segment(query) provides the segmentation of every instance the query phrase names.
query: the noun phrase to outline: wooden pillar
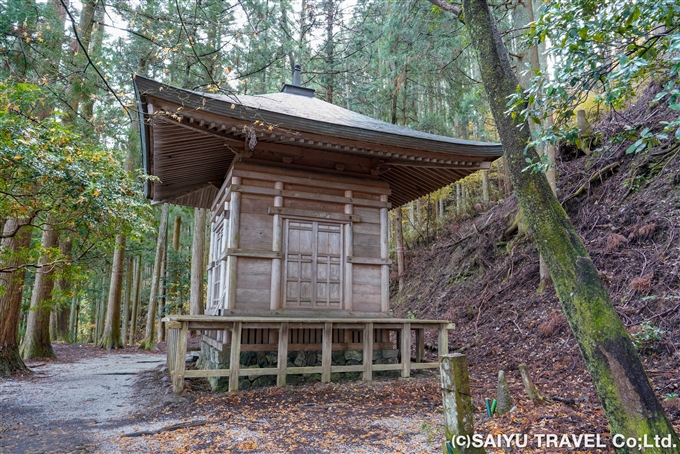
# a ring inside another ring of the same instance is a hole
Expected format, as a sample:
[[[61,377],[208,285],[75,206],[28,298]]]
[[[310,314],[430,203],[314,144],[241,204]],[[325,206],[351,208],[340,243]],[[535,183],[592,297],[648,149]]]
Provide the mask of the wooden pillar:
[[[226,250],[229,239],[230,225],[229,220],[230,206],[230,202],[225,202],[225,211],[224,218],[222,222],[222,237],[221,248],[217,247],[214,251],[216,255],[215,259],[215,263],[219,265],[220,282],[216,297],[217,297],[217,304],[214,306],[215,310],[214,315],[220,315],[216,311],[220,309],[226,308],[225,304],[227,289],[227,278],[228,274],[227,269],[227,261]]]
[[[331,378],[332,350],[332,323],[326,322],[324,325],[322,343],[322,379],[321,381],[325,383],[330,382]]]
[[[424,343],[425,333],[423,328],[419,328],[415,330],[416,332],[416,358],[415,360],[417,364],[423,362],[424,356]]]
[[[380,238],[381,258],[385,260],[389,259],[389,229],[388,208],[380,208]],[[381,312],[389,312],[389,265],[383,264],[385,265],[381,265]],[[380,199],[383,203],[388,201],[388,195],[381,195]]]
[[[271,288],[270,305],[270,310],[275,310],[282,306],[282,258],[274,258],[272,261]],[[273,218],[273,231],[272,250],[275,252],[282,252],[282,245],[283,231],[282,218],[280,214],[275,214]],[[274,201],[274,207],[283,207],[283,196],[275,196]],[[284,189],[284,182],[275,182],[275,189],[281,191]]]
[[[484,453],[484,448],[465,447],[465,443],[456,443],[457,437],[462,437],[466,442],[474,433],[474,423],[466,355],[452,354],[440,358],[440,369],[442,388],[443,406],[445,422],[445,439],[447,443],[453,439],[453,448],[462,454]]]
[[[363,364],[364,368],[362,377],[364,381],[372,381],[373,359],[374,335],[374,327],[373,323],[366,323],[364,327],[363,344]]]
[[[448,324],[440,324],[438,336],[438,349],[440,358],[443,356],[448,354]]]
[[[229,232],[228,236],[227,249],[237,249],[239,245],[240,217],[242,193],[232,191],[231,196],[229,218]],[[237,257],[233,256],[227,256],[227,280],[226,309],[234,309],[236,301],[236,286],[237,264]],[[232,177],[232,186],[241,184],[241,177]]]
[[[395,242],[397,255],[398,275],[399,292],[403,292],[404,282],[404,273],[405,269],[403,241],[402,220],[402,208],[397,206],[395,213]]]
[[[277,386],[285,386],[286,384],[288,349],[289,326],[286,322],[282,323],[279,330],[278,351],[278,355],[277,366],[278,370],[277,379]]]
[[[411,363],[410,358],[411,336],[411,323],[404,323],[401,332],[401,343],[400,348],[402,368],[402,377],[406,378],[410,376]]]
[[[345,266],[344,305],[345,309],[351,311],[353,308],[352,298],[353,300],[353,270],[352,263],[346,261]],[[353,257],[353,230],[352,223],[350,222],[345,225],[345,257]],[[353,204],[349,203],[345,205],[345,214],[349,215],[353,215]],[[345,197],[349,198],[353,198],[353,191],[345,191]]]
[[[230,370],[229,383],[229,391],[231,392],[238,391],[240,360],[242,326],[242,322],[234,322],[231,332]]]
[[[218,258],[214,252],[215,244],[215,233],[214,229],[215,225],[211,221],[210,230],[210,235],[208,255],[208,261],[209,265],[208,270],[208,275],[207,300],[205,304],[205,309],[212,309],[213,301],[215,297],[213,294],[214,281],[215,277],[214,275],[216,266],[216,261]],[[213,220],[217,220],[214,217]]]

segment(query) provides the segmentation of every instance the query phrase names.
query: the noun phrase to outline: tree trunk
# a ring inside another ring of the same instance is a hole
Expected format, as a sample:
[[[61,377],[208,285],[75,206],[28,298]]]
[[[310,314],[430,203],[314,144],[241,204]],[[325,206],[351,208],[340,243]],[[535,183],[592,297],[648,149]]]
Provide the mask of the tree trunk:
[[[98,343],[99,346],[108,350],[124,347],[121,337],[121,309],[122,287],[125,263],[125,253],[126,237],[123,235],[116,235],[116,240],[114,253],[106,314],[106,318],[105,325],[102,337]]]
[[[8,375],[15,372],[28,370],[23,361],[19,351],[18,332],[21,304],[25,275],[25,268],[16,271],[4,273],[0,271],[0,288],[4,288],[4,292],[0,298],[0,375]],[[2,263],[3,267],[11,268],[21,264],[16,255],[17,253],[28,248],[30,244],[31,234],[29,227],[22,227],[14,236],[3,238],[2,243],[2,251],[12,256],[6,263]],[[26,221],[18,221],[14,219],[9,219],[5,222],[3,233],[7,235],[15,230],[18,224],[26,224]]]
[[[130,327],[129,332],[129,344],[134,345],[136,340],[138,315],[139,311],[139,296],[141,280],[141,273],[142,265],[140,255],[134,258],[133,272],[134,274],[132,286]]]
[[[97,304],[96,315],[96,323],[95,336],[93,340],[93,343],[97,344],[101,338],[103,334],[105,318],[106,308],[105,306],[107,290],[105,280],[106,276],[110,274],[108,266],[102,276],[101,281],[101,291],[99,299]]]
[[[402,208],[398,206],[395,210],[395,240],[397,256],[398,274],[398,284],[400,294],[403,290],[405,285],[404,278],[405,267],[404,258],[403,233],[402,226]]]
[[[124,345],[127,341],[128,325],[130,317],[130,312],[133,278],[133,259],[128,257],[125,275],[125,288],[121,318],[121,340]]]
[[[203,283],[204,269],[203,265],[205,241],[206,219],[205,209],[199,208],[194,208],[194,219],[191,263],[190,298],[190,315],[201,315],[204,311],[204,306],[203,302],[204,290]]]
[[[174,221],[174,225],[172,242],[172,246],[175,251],[179,251],[182,219],[181,216],[176,216]]]
[[[69,285],[69,281],[62,275],[56,282],[57,289],[59,290],[60,301],[52,309],[50,316],[50,331],[51,339],[68,342],[69,338],[68,331],[69,326],[70,298],[66,298],[70,296]],[[70,259],[72,247],[72,240],[69,238],[65,238],[59,242],[60,253],[66,260]]]
[[[159,283],[161,275],[161,268],[164,245],[167,243],[167,228],[169,212],[169,205],[167,203],[163,204],[157,241],[157,245],[153,273],[151,279],[150,293],[145,334],[145,336],[140,346],[141,348],[149,350],[155,346],[155,329],[156,307],[156,302],[158,297]]]
[[[158,312],[159,313],[157,325],[157,337],[159,342],[163,342],[165,339],[165,333],[162,319],[166,314],[166,308],[167,286],[168,282],[167,263],[167,245],[163,252],[163,256],[161,268],[162,272],[160,283],[160,293],[158,301],[159,305]]]
[[[55,266],[47,264],[53,259],[48,249],[56,248],[58,244],[57,234],[53,229],[52,225],[46,224],[42,239],[42,246],[44,250],[39,261],[39,266],[36,276],[28,315],[26,332],[21,347],[21,354],[24,359],[55,357],[50,341],[49,322],[51,295],[54,284],[53,275]]]
[[[70,309],[69,324],[69,343],[77,343],[78,339],[78,325],[79,303],[79,298],[76,292],[72,298]]]
[[[508,97],[515,93],[518,82],[509,62],[507,53],[485,0],[464,0],[464,14],[478,57],[483,82],[499,134],[506,154],[511,176],[523,211],[540,252],[549,268],[562,307],[592,378],[613,434],[620,434],[627,438],[639,439],[646,435],[672,436],[675,448],[650,448],[644,452],[665,453],[680,452],[680,442],[665,414],[646,375],[637,352],[617,314],[596,269],[568,217],[552,191],[545,175],[522,171],[526,166],[525,158],[539,159],[534,149],[523,152],[530,136],[528,127],[521,128],[505,111]],[[639,452],[634,448],[622,447],[618,451],[622,453]]]

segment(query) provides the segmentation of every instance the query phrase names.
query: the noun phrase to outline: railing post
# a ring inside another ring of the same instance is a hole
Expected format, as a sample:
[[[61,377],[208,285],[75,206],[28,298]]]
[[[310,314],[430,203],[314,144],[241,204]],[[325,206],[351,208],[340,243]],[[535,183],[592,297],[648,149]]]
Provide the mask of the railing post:
[[[450,442],[454,452],[462,454],[474,454],[485,453],[484,448],[476,448],[469,446],[469,441],[474,434],[474,423],[469,382],[467,356],[455,353],[457,354],[447,354],[440,356],[440,367],[445,428],[444,454],[448,452],[446,443]]]
[[[277,386],[286,386],[286,381],[288,352],[289,324],[283,321],[280,326],[279,332],[277,365],[278,369],[277,380]]]
[[[184,385],[184,377],[186,358],[188,327],[188,322],[182,322],[170,321],[165,325],[169,328],[167,350],[168,368],[171,372],[173,389],[173,392],[178,395],[182,393]]]
[[[240,360],[241,341],[242,327],[242,322],[234,322],[232,329],[231,336],[230,366],[229,389],[230,392],[238,391]]]
[[[325,383],[330,382],[331,378],[332,352],[332,323],[326,322],[324,325],[322,343],[322,382]]]
[[[402,364],[402,377],[407,379],[410,375],[411,365],[411,323],[406,322],[408,323],[404,323],[401,332],[401,342],[400,349]]]
[[[373,359],[374,335],[374,327],[373,323],[366,323],[364,329],[364,334],[363,338],[364,342],[363,347],[363,361],[364,369],[362,378],[366,381],[372,381]]]

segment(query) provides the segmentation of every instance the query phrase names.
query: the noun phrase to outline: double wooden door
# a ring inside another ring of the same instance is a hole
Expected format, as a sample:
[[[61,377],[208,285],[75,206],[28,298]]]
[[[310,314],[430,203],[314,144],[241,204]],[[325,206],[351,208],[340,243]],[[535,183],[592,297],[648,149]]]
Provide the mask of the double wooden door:
[[[310,308],[342,308],[342,281],[343,245],[342,224],[288,219],[285,223],[285,228],[284,303],[285,307]]]

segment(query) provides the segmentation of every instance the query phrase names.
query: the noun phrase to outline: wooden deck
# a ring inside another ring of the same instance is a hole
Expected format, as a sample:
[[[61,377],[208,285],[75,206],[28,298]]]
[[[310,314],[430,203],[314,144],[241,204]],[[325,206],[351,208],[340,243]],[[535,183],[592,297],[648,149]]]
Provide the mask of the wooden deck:
[[[345,372],[362,372],[363,380],[372,380],[373,371],[400,370],[402,377],[409,377],[411,370],[438,368],[439,362],[428,362],[424,360],[424,334],[427,329],[438,330],[439,357],[448,353],[448,330],[454,327],[446,321],[385,318],[339,318],[316,316],[282,316],[278,314],[274,316],[207,316],[172,315],[162,318],[168,328],[167,361],[172,378],[173,390],[177,395],[183,391],[185,377],[212,377],[229,376],[229,391],[238,391],[239,376],[277,375],[277,386],[285,386],[287,374],[321,374],[322,382],[330,382],[332,373]],[[228,330],[230,334],[230,369],[184,370],[187,346],[187,337],[189,330]],[[240,367],[241,341],[243,329],[269,329],[278,330],[278,366],[258,369]],[[291,329],[322,329],[322,366],[288,367],[289,333]],[[332,365],[333,329],[363,330],[361,346],[363,353],[363,365]],[[396,364],[373,364],[374,330],[397,331],[397,347],[400,351],[400,362]],[[411,359],[412,331],[415,331],[416,352],[415,363]]]

